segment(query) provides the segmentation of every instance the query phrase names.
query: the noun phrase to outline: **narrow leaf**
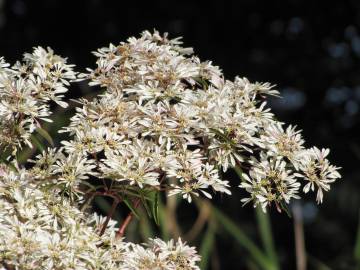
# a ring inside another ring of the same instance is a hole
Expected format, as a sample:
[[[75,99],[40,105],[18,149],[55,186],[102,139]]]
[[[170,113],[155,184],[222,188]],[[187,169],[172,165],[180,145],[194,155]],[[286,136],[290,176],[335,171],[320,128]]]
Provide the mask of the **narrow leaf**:
[[[146,202],[146,198],[145,198],[143,193],[140,190],[140,193],[141,197],[140,197],[142,204],[143,204],[146,211],[149,217],[152,218],[152,213],[147,201]]]
[[[287,204],[281,201],[280,204],[281,209],[285,211],[285,212],[289,218],[292,218],[291,210],[289,208]]]
[[[271,262],[261,249],[257,247],[257,246],[234,222],[219,210],[213,207],[213,213],[217,220],[230,235],[232,235],[237,242],[250,253],[256,263],[264,269],[269,270],[275,270],[277,269]]]
[[[158,210],[159,206],[158,204],[159,198],[159,194],[160,193],[156,192],[154,194],[154,199],[152,203],[152,212],[154,219],[155,222],[158,226],[159,224],[159,215]]]
[[[38,148],[40,152],[45,151],[45,149],[41,142],[39,140],[35,135],[31,135],[31,140],[33,144],[37,147],[37,150]]]
[[[212,253],[214,245],[215,239],[215,229],[213,223],[214,222],[210,222],[207,230],[203,238],[200,248],[199,252],[201,256],[200,269],[208,269],[209,261],[209,259]]]
[[[271,227],[270,221],[269,214],[265,214],[260,207],[255,208],[255,209],[258,226],[261,238],[265,251],[275,267],[278,269],[280,268],[279,265],[275,247],[273,241]]]
[[[158,203],[159,207],[159,220],[160,226],[159,226],[161,234],[163,240],[166,241],[169,239],[169,233],[166,226],[166,222],[165,208],[161,200],[160,199]]]
[[[39,126],[36,130],[36,132],[40,135],[52,146],[54,146],[54,143],[51,136],[50,135],[46,130],[40,127]]]
[[[145,209],[141,208],[138,210],[141,216],[141,218],[139,221],[140,232],[144,241],[147,241],[147,239],[152,238],[154,238],[155,234],[152,225],[149,220],[149,219],[145,213]]]
[[[123,201],[134,215],[137,219],[141,219],[140,218],[136,210],[129,201],[128,199],[124,198]]]

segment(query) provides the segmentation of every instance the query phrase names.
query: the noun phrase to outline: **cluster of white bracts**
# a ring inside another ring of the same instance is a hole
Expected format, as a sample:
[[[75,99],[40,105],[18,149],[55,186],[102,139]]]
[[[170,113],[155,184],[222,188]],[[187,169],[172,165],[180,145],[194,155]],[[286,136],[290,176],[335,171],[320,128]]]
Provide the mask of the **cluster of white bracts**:
[[[277,121],[266,105],[266,96],[279,94],[269,83],[251,83],[245,78],[236,77],[234,81],[225,80],[220,69],[209,62],[202,62],[187,48],[182,48],[178,39],[170,40],[165,36],[144,31],[139,39],[131,38],[127,42],[100,49],[94,54],[98,57],[96,69],[80,75],[80,79],[90,79],[90,85],[100,85],[104,90],[102,94],[92,100],[81,99],[69,126],[61,129],[72,137],[63,141],[61,149],[49,149],[30,161],[35,164],[29,170],[21,169],[8,155],[11,148],[13,154],[25,143],[31,146],[31,134],[39,125],[39,120],[49,121],[49,102],[53,101],[65,108],[67,104],[61,100],[69,81],[76,77],[71,65],[48,49],[36,48],[33,54],[25,54],[24,63],[17,63],[11,68],[0,57],[0,142],[1,158],[7,161],[0,166],[0,267],[8,269],[196,269],[199,258],[194,249],[179,241],[166,243],[158,239],[151,240],[146,247],[114,239],[116,222],[110,221],[104,234],[98,232],[105,220],[97,216],[81,212],[78,207],[91,192],[114,194],[119,199],[146,196],[155,192],[165,192],[169,195],[181,194],[190,203],[194,196],[204,195],[210,199],[215,192],[230,194],[229,181],[223,180],[222,173],[233,167],[243,171],[240,186],[251,194],[241,201],[260,205],[264,211],[271,205],[281,208],[293,198],[298,198],[301,185],[304,192],[317,190],[317,201],[322,202],[323,194],[340,175],[337,168],[326,159],[329,150],[315,148],[306,149],[300,131]]]
[[[165,242],[159,239],[150,239],[148,245],[139,245],[125,242],[121,239],[115,239],[116,222],[111,220],[102,236],[98,236],[104,220],[96,215],[89,215],[81,212],[66,199],[47,187],[38,183],[30,172],[20,169],[16,165],[12,167],[0,165],[0,269],[68,269],[85,270],[94,269],[112,270],[165,269],[173,270],[178,269],[199,269],[196,265],[200,258],[193,247],[189,247],[180,240]]]
[[[10,68],[10,65],[5,62],[3,58],[0,58],[0,150],[4,151],[8,148],[14,152],[25,143],[31,147],[31,142],[30,137],[34,130],[40,126],[39,120],[51,122],[49,118],[51,112],[49,106],[50,100],[63,107],[67,107],[67,103],[62,101],[63,95],[66,91],[70,80],[75,79],[76,75],[73,71],[73,65],[66,64],[66,59],[53,54],[51,49],[46,50],[40,47],[34,49],[33,54],[25,54],[22,62],[18,62]]]
[[[322,202],[323,190],[329,190],[329,183],[340,177],[336,167],[330,165],[325,158],[329,150],[322,150],[323,155],[319,156],[317,148],[304,149],[302,135],[291,126],[284,130],[283,124],[274,119],[270,109],[266,107],[266,95],[278,95],[269,83],[251,83],[245,78],[235,78],[234,82],[225,80],[219,68],[208,62],[202,62],[195,56],[190,55],[192,49],[180,48],[178,39],[170,40],[156,32],[152,34],[146,31],[139,39],[131,38],[125,43],[100,49],[94,54],[98,57],[97,68],[81,76],[90,79],[90,85],[99,85],[105,89],[102,95],[90,101],[82,99],[76,114],[71,120],[71,125],[63,130],[73,136],[73,140],[62,142],[68,155],[80,154],[84,157],[96,157],[100,154],[101,158],[90,158],[90,162],[99,164],[93,172],[101,178],[111,179],[122,186],[134,186],[140,188],[168,189],[170,195],[179,193],[190,202],[193,196],[205,195],[211,199],[213,190],[230,194],[228,181],[222,179],[220,171],[225,171],[230,167],[244,168],[243,181],[239,186],[251,193],[243,202],[254,201],[254,206],[261,204],[264,211],[269,204],[280,205],[284,202],[288,204],[291,198],[297,198],[301,183],[305,183],[304,192],[318,188],[317,201]]]

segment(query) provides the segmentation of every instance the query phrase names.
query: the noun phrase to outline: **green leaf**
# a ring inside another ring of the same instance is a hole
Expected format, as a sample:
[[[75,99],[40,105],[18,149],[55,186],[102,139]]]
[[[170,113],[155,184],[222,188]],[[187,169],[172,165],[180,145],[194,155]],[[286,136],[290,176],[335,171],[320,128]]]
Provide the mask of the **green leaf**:
[[[158,203],[159,209],[159,218],[161,237],[165,241],[169,240],[169,233],[166,226],[166,222],[165,207],[162,202],[160,199]]]
[[[142,203],[143,204],[146,211],[149,217],[152,218],[152,213],[147,201],[145,197],[144,196],[143,192],[140,190],[139,192],[141,196],[140,198]]]
[[[194,78],[194,80],[201,86],[205,89],[208,89],[209,85],[207,81],[201,77]]]
[[[214,223],[210,221],[209,224],[208,228],[203,238],[200,248],[199,252],[201,256],[200,267],[200,269],[207,269],[209,264],[209,259],[213,250],[213,248],[215,244],[215,228]]]
[[[264,214],[260,207],[257,207],[255,210],[259,230],[261,238],[265,251],[272,262],[273,265],[278,269],[280,269],[277,256],[275,247],[273,241],[271,227],[269,215],[268,213]]]
[[[27,147],[25,148],[19,153],[18,153],[17,157],[17,161],[21,164],[26,162],[33,154],[34,149],[30,148],[31,147]]]
[[[113,190],[115,190],[122,194],[128,195],[129,197],[144,198],[147,200],[151,200],[152,199],[148,196],[146,196],[139,194],[139,190],[137,189],[133,189],[130,187],[126,187],[126,189],[125,190],[123,186],[120,189],[116,187],[113,187]]]
[[[135,208],[133,207],[131,202],[126,198],[124,198],[123,201],[127,206],[133,214],[137,219],[141,219],[140,218]]]
[[[145,213],[145,209],[141,208],[138,210],[141,216],[141,218],[139,221],[140,232],[144,241],[146,241],[150,238],[154,238],[155,234],[152,225],[149,220],[149,219]]]
[[[52,146],[54,146],[54,143],[51,136],[50,135],[46,130],[40,127],[39,126],[36,130],[36,132],[40,135]]]
[[[281,209],[285,211],[285,213],[289,216],[287,217],[292,218],[291,210],[289,208],[287,204],[282,201],[281,200],[280,205]]]
[[[38,148],[40,152],[45,151],[45,149],[41,142],[39,140],[35,135],[31,135],[31,140],[33,144],[37,147],[37,150]]]
[[[155,191],[154,194],[154,200],[152,202],[152,212],[154,219],[155,222],[158,226],[159,224],[159,207],[158,203],[159,199],[159,193]]]
[[[233,168],[236,173],[240,179],[241,181],[245,181],[243,175],[242,176],[243,172],[242,169],[238,166],[236,166]]]
[[[217,130],[212,128],[209,129],[209,130],[221,138],[226,142],[230,144],[232,147],[236,148],[236,143],[234,143],[234,141],[230,139],[224,134]]]
[[[228,217],[219,210],[214,207],[212,212],[219,224],[221,224],[226,231],[231,235],[232,235],[239,245],[246,249],[250,254],[253,258],[256,263],[264,269],[269,270],[274,270],[278,269],[260,248],[241,230],[239,226],[238,226]]]

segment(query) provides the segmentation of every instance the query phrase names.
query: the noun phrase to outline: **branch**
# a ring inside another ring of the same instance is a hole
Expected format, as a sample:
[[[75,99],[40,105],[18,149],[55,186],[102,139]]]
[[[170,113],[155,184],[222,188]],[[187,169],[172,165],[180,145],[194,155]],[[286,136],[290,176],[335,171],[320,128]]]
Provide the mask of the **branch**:
[[[131,211],[126,218],[122,224],[119,228],[118,232],[116,234],[116,239],[122,238],[125,233],[125,231],[127,227],[130,223],[133,217],[133,212]],[[134,205],[134,208],[137,208],[139,206],[140,200],[141,199],[137,199]]]
[[[106,219],[99,234],[101,236],[103,235],[106,229],[108,224],[114,213],[118,204],[119,204],[119,200],[118,199],[114,199],[109,213],[108,214]]]

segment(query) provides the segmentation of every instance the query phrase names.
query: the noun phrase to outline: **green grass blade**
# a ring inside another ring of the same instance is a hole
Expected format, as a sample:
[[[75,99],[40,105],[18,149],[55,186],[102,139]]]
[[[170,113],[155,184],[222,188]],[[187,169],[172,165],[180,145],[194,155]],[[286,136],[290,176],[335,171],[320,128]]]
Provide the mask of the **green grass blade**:
[[[160,193],[156,192],[155,191],[154,200],[152,203],[152,211],[155,223],[158,225],[159,225],[159,207],[158,203],[159,199],[159,194]]]
[[[215,239],[215,230],[213,222],[210,222],[207,230],[203,238],[200,248],[199,252],[201,256],[200,267],[203,270],[208,269],[210,256],[213,250]]]
[[[146,211],[146,212],[150,218],[153,218],[151,209],[151,205],[149,206],[145,196],[144,195],[143,191],[141,190],[139,190],[140,198],[141,202],[144,207]],[[151,198],[150,200],[152,200]]]
[[[255,210],[258,227],[263,245],[263,246],[268,257],[272,262],[272,263],[276,269],[280,269],[277,255],[273,240],[269,215],[267,212],[267,214],[263,213],[263,212],[259,206]]]
[[[232,235],[239,244],[248,251],[253,258],[256,263],[264,269],[269,270],[275,270],[277,269],[272,263],[263,251],[259,248],[256,245],[234,222],[219,210],[213,207],[213,214],[216,219],[230,235]]]

